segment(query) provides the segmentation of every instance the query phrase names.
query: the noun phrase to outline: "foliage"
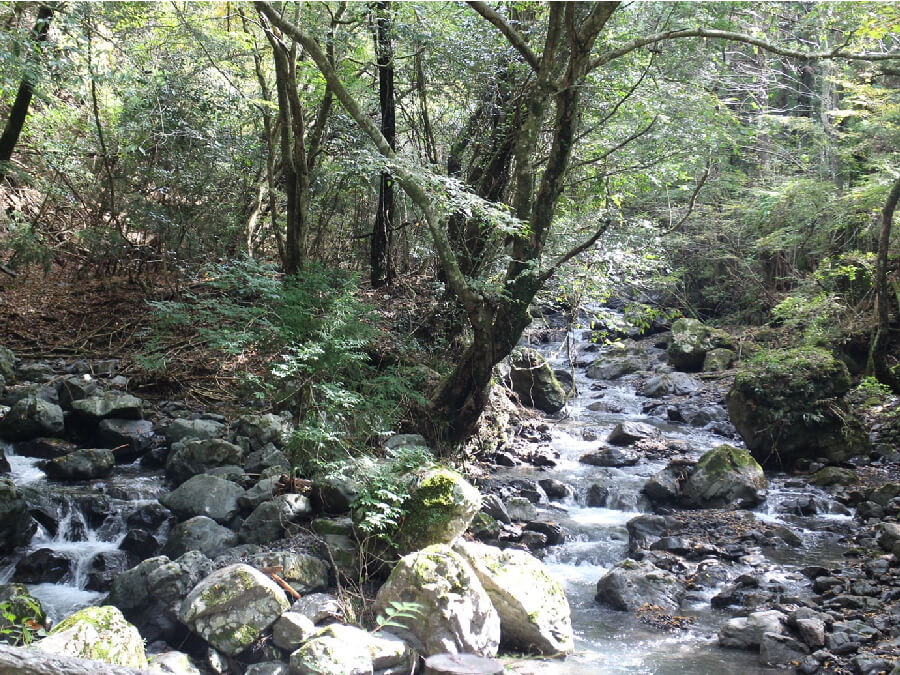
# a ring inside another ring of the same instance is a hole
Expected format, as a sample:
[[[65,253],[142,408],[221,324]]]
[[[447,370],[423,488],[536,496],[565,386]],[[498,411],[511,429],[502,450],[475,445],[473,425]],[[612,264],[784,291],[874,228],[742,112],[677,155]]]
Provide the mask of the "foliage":
[[[46,633],[43,624],[43,611],[38,601],[27,595],[19,595],[13,599],[0,602],[0,641],[6,642],[16,646],[22,645],[27,646],[36,638],[44,637]]]
[[[382,629],[391,627],[403,629],[409,629],[404,620],[411,621],[418,619],[424,609],[420,603],[410,602],[392,601],[384,610],[384,614],[379,613],[376,617],[375,624],[373,632],[381,631]]]
[[[889,386],[879,382],[875,377],[868,376],[861,379],[857,386],[849,392],[847,397],[850,402],[855,404],[864,408],[871,408],[885,404],[892,395],[892,392]]]

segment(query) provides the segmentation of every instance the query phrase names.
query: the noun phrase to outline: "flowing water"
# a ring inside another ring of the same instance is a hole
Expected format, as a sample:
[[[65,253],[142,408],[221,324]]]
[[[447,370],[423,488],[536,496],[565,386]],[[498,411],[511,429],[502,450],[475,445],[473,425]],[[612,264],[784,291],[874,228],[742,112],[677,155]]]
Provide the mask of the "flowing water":
[[[666,465],[666,461],[642,461],[633,467],[607,468],[581,464],[578,457],[596,448],[618,422],[641,421],[659,428],[666,438],[687,442],[694,458],[722,443],[740,444],[713,431],[670,422],[641,413],[647,400],[636,393],[639,375],[601,382],[587,378],[584,367],[576,367],[573,374],[578,393],[570,400],[564,418],[552,424],[552,448],[560,455],[554,468],[547,470],[524,465],[497,471],[497,478],[557,479],[572,487],[575,495],[564,502],[537,505],[542,517],[560,524],[568,536],[564,544],[547,549],[543,559],[554,575],[563,582],[571,606],[577,652],[562,662],[541,663],[536,670],[522,663],[521,671],[556,675],[590,673],[618,674],[741,673],[748,675],[784,672],[759,665],[757,652],[720,649],[717,644],[717,629],[734,614],[710,607],[709,600],[720,589],[712,588],[686,602],[680,613],[696,622],[688,629],[665,632],[640,622],[632,613],[612,610],[594,601],[597,581],[628,554],[627,520],[651,509],[640,491],[647,479]],[[787,525],[803,538],[803,547],[768,552],[755,568],[766,570],[766,579],[801,593],[804,588],[799,569],[808,564],[833,564],[840,560],[841,547],[835,545],[836,535],[851,525],[851,515],[825,493],[782,476],[769,476],[769,496],[755,514],[760,520]],[[567,346],[562,342],[534,346],[557,368],[570,369]],[[598,484],[609,490],[608,508],[583,507],[583,497],[591,484]],[[811,497],[824,515],[805,516],[791,509],[799,498]],[[602,391],[602,400],[621,412],[592,412],[587,406],[598,400],[598,391]],[[653,364],[664,361],[664,350],[647,347]],[[584,349],[574,332],[568,335],[569,345]],[[588,430],[599,440],[582,440]]]

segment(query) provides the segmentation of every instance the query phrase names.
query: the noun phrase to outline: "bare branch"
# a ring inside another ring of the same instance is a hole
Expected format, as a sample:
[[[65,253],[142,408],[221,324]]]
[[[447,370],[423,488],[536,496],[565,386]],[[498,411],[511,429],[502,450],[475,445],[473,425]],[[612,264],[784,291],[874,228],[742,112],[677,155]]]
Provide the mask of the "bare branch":
[[[708,178],[711,170],[711,149],[707,160],[704,172],[699,179],[689,199],[687,210],[678,221],[663,233],[665,235],[677,231],[686,221],[692,212],[698,195]]]
[[[521,34],[517,31],[498,13],[484,2],[473,0],[467,3],[474,10],[484,18],[500,30],[510,43],[523,57],[530,66],[537,72],[539,69],[539,59],[528,46]]]
[[[586,240],[577,245],[564,254],[560,256],[546,269],[540,273],[539,278],[541,283],[546,282],[561,266],[590,248],[606,233],[614,222],[608,218],[603,221],[595,232]]]

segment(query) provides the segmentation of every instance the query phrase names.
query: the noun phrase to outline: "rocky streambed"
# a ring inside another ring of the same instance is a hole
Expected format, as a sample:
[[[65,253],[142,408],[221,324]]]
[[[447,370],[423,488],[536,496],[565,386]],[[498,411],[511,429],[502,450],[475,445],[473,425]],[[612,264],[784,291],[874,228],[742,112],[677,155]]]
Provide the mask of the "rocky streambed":
[[[316,482],[292,476],[284,448],[289,422],[275,415],[245,415],[235,419],[187,410],[175,402],[146,403],[127,394],[113,363],[17,363],[5,353],[5,387],[0,488],[0,604],[31,612],[25,597],[36,597],[57,629],[34,643],[48,651],[174,673],[412,672],[420,655],[450,652],[533,654],[506,660],[506,669],[523,673],[763,673],[786,667],[804,672],[891,673],[900,650],[900,576],[897,424],[874,429],[875,451],[849,461],[809,460],[791,474],[760,470],[731,424],[725,403],[734,355],[712,337],[684,350],[704,353],[679,356],[666,335],[604,347],[551,325],[528,336],[536,351],[525,354],[526,388],[514,370],[509,375],[523,402],[557,412],[523,416],[498,389],[488,419],[508,425],[472,478],[482,495],[454,471],[425,467],[410,474],[410,517],[398,534],[401,550],[369,588],[384,624],[374,633],[352,625],[344,582],[360,573],[359,532],[348,512],[357,492],[352,477]],[[387,442],[386,456],[423,439],[397,435]],[[557,373],[559,384],[539,392],[545,360]]]

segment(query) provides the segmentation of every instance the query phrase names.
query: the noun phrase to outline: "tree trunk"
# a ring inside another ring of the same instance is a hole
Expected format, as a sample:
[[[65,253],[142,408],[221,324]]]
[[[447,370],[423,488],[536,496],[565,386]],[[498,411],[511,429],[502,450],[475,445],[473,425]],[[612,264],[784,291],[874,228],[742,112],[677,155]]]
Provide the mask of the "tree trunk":
[[[374,33],[379,79],[379,93],[381,120],[380,131],[392,149],[396,151],[396,132],[393,51],[392,38],[391,1],[377,2],[374,9],[375,19]],[[385,170],[380,177],[378,202],[370,245],[371,285],[375,288],[391,283],[394,272],[391,256],[392,234],[394,223],[394,183],[391,174]]]
[[[33,95],[36,82],[36,75],[27,68],[19,87],[0,141],[0,179],[5,178],[8,172],[9,163],[27,117],[27,112]],[[35,43],[39,46],[46,42],[54,8],[49,4],[41,4],[38,13],[37,19],[31,31],[31,36]]]
[[[888,288],[888,256],[893,215],[900,198],[900,178],[898,178],[892,187],[882,211],[882,220],[879,240],[875,281],[876,319],[867,367],[867,373],[876,377],[878,381],[891,387],[894,393],[900,393],[900,381],[887,364],[887,349],[890,314],[890,296]]]

